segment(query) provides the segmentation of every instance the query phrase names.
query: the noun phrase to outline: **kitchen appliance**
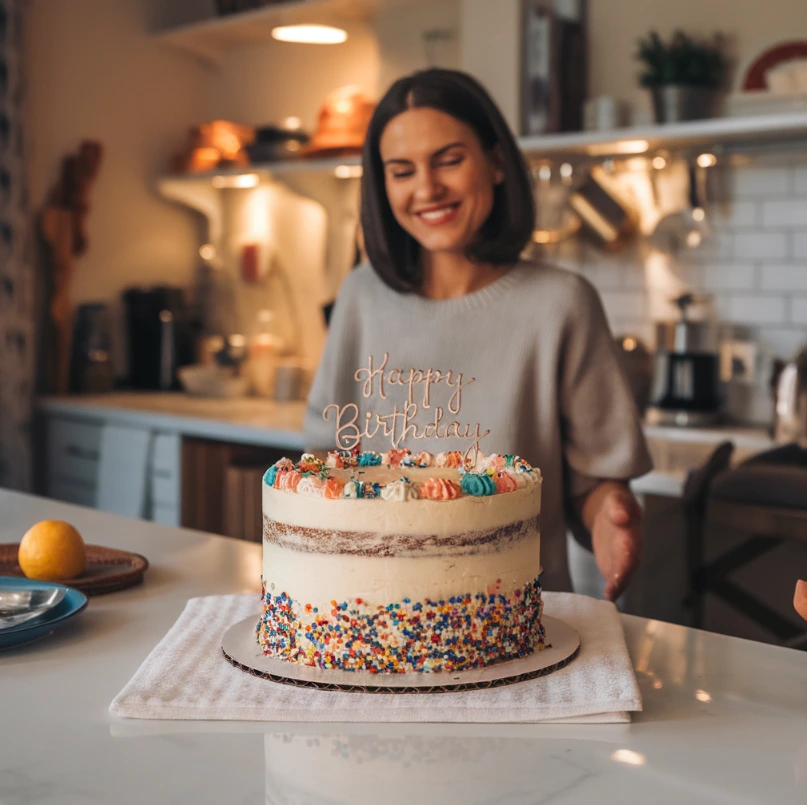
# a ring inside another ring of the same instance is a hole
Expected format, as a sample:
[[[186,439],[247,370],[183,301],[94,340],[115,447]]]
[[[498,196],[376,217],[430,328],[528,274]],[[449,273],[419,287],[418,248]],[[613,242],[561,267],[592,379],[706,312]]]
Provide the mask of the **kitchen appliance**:
[[[720,420],[722,413],[719,374],[719,355],[716,345],[717,338],[715,329],[709,320],[694,321],[688,318],[688,308],[707,299],[691,293],[684,293],[672,300],[681,312],[676,322],[658,322],[656,330],[657,349],[654,360],[653,381],[650,404],[646,417],[649,424],[668,424],[684,426],[708,426]]]
[[[111,391],[114,386],[114,373],[110,356],[110,347],[111,343],[109,313],[107,305],[102,303],[86,303],[78,306],[74,325],[70,366],[69,389],[70,393],[84,393],[97,394]]]
[[[194,343],[196,328],[184,299],[183,289],[165,286],[160,286],[149,289],[131,288],[126,290],[123,295],[128,343],[129,382],[130,388],[148,390],[172,390],[181,388],[177,377],[177,368],[194,363]]]
[[[774,440],[779,443],[797,442],[801,447],[807,447],[807,345],[788,363],[781,369],[776,383],[774,423]]]

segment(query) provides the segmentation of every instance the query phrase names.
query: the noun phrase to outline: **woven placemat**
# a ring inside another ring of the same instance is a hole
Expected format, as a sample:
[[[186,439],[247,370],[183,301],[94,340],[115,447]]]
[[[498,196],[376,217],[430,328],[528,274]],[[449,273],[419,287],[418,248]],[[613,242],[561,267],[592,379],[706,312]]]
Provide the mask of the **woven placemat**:
[[[86,545],[87,566],[82,574],[75,579],[59,580],[61,584],[79,590],[89,596],[109,593],[125,589],[141,583],[149,564],[147,559],[141,555],[107,547],[94,545]],[[2,543],[0,547],[0,575],[23,577],[24,575],[17,561],[19,543]]]

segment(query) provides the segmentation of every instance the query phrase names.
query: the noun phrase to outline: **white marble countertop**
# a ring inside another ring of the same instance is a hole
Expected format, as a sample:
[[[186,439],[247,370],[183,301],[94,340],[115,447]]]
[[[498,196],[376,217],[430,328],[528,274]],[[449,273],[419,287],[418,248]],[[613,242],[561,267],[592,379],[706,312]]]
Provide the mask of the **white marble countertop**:
[[[181,392],[118,392],[102,395],[80,395],[39,398],[37,408],[45,413],[94,418],[112,423],[168,430],[191,436],[298,450],[304,449],[303,430],[304,402],[280,402],[257,398],[224,400],[193,397]],[[729,425],[706,428],[688,428],[646,425],[645,431],[655,463],[654,471],[633,482],[636,493],[680,497],[688,470],[700,463],[716,445],[728,438],[735,443],[735,456],[739,458],[772,447],[772,442],[764,429]]]
[[[44,397],[37,400],[37,408],[45,413],[94,418],[112,423],[173,431],[182,435],[299,450],[303,449],[303,420],[305,409],[305,401],[282,402],[256,397],[247,397],[228,400],[196,397],[180,392],[117,392],[101,395],[76,395],[60,397]]]
[[[160,803],[353,803],[506,803],[697,804],[800,803],[807,801],[807,654],[623,615],[627,639],[644,699],[644,711],[629,725],[340,725],[118,720],[109,716],[108,705],[176,619],[190,596],[255,592],[257,613],[261,546],[130,519],[0,490],[0,542],[15,542],[34,521],[47,518],[67,519],[80,529],[88,542],[140,552],[151,561],[143,586],[91,599],[88,608],[48,638],[0,653],[0,789],[2,802],[58,805]]]

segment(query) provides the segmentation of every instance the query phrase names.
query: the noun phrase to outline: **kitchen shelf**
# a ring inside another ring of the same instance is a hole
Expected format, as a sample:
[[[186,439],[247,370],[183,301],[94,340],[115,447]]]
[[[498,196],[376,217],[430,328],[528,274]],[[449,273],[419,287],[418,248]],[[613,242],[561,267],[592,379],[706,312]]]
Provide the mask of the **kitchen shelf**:
[[[519,143],[526,156],[536,158],[610,157],[644,153],[664,149],[714,148],[718,146],[748,146],[787,141],[801,141],[807,144],[807,110],[783,113],[709,119],[688,122],[632,127],[606,131],[597,131],[525,137],[519,138]]]
[[[792,112],[772,115],[761,115],[738,118],[722,118],[680,123],[627,128],[603,132],[584,132],[519,138],[518,142],[528,160],[601,158],[658,151],[664,149],[711,149],[723,146],[738,147],[797,141],[807,144],[807,112]],[[303,159],[251,165],[247,168],[217,170],[210,172],[162,176],[159,181],[160,185],[168,183],[175,187],[179,184],[196,185],[212,183],[214,178],[254,173],[265,179],[296,173],[314,173],[338,175],[337,170],[345,166],[356,167],[362,163],[359,156]]]
[[[205,19],[200,21],[156,31],[153,35],[154,39],[193,55],[211,65],[218,66],[228,51],[237,47],[269,41],[272,30],[275,26],[297,24],[321,24],[344,25],[371,20],[381,10],[412,6],[425,0],[335,0],[292,0],[249,11]]]

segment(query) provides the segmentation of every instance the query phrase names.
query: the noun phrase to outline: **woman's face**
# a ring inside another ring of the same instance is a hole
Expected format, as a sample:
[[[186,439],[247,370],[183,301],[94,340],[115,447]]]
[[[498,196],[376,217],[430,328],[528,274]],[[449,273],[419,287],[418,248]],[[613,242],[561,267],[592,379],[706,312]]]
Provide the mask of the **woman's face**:
[[[494,186],[503,180],[503,170],[493,154],[487,153],[473,130],[467,125],[448,114],[432,108],[414,108],[397,115],[388,123],[381,136],[379,146],[384,167],[387,197],[396,220],[425,250],[433,252],[463,252],[471,243],[493,209]]]

